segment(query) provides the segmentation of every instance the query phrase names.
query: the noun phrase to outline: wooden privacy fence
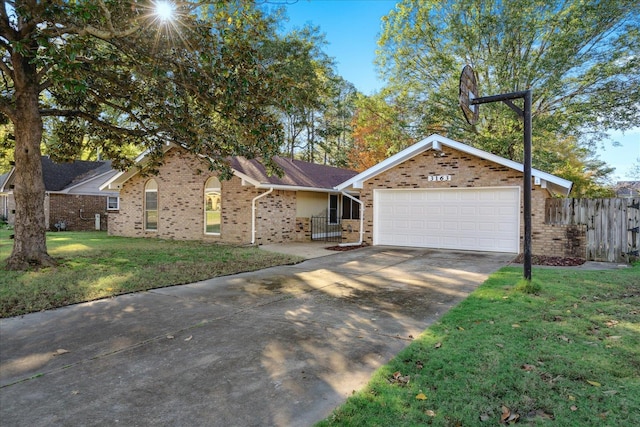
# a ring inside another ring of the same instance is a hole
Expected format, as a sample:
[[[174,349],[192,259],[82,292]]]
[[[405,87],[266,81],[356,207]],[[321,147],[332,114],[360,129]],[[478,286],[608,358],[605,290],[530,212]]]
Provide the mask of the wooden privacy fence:
[[[584,199],[547,199],[546,205],[545,222],[549,224],[570,225],[586,225],[586,259],[596,261],[621,262],[628,262],[630,258],[639,256],[640,246],[640,198]]]

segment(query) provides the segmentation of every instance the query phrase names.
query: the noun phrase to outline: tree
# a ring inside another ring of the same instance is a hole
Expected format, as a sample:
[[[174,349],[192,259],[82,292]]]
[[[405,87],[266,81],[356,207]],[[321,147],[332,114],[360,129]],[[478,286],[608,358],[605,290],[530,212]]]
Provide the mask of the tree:
[[[563,156],[555,156],[549,141],[573,141],[566,149],[592,149],[609,129],[626,130],[640,123],[640,3],[630,0],[588,1],[506,0],[403,0],[385,17],[377,60],[382,72],[389,80],[389,90],[412,114],[412,121],[422,135],[440,131],[451,137],[513,160],[522,161],[522,125],[510,109],[500,103],[482,105],[478,125],[468,126],[458,108],[458,79],[464,64],[471,64],[478,75],[480,96],[533,89],[533,128],[534,166],[562,176]],[[583,178],[592,173],[599,174],[603,170],[587,170]],[[597,163],[584,164],[587,168],[602,165]]]
[[[59,144],[55,151],[61,159],[73,156],[83,144],[92,144],[122,169],[133,164],[123,146],[135,145],[149,148],[150,172],[161,160],[162,147],[169,142],[181,144],[192,152],[205,155],[224,177],[231,173],[226,160],[229,155],[259,156],[268,167],[273,167],[271,159],[278,151],[283,136],[278,114],[279,102],[287,93],[287,80],[280,68],[286,61],[287,43],[276,35],[274,22],[249,0],[185,1],[169,5],[173,10],[173,18],[160,17],[153,6],[158,3],[150,0],[87,0],[63,1],[3,0],[0,6],[0,110],[13,129],[10,141],[14,141],[16,218],[14,247],[6,267],[14,269],[55,264],[46,249],[43,202],[44,190],[40,160],[44,118],[52,119],[52,130]]]
[[[385,99],[383,94],[371,96],[359,95],[356,101],[356,111],[353,117],[353,146],[348,154],[349,166],[358,171],[362,171],[382,161],[412,144],[416,139],[411,133],[408,125],[404,119],[404,112],[399,104],[390,105]]]
[[[289,86],[288,98],[284,99],[282,111],[282,118],[285,130],[285,143],[282,151],[292,158],[301,152],[305,153],[308,160],[312,161],[317,137],[315,123],[318,112],[325,108],[325,95],[327,88],[327,81],[332,72],[334,66],[333,59],[327,56],[322,47],[327,43],[319,28],[307,25],[301,29],[292,31],[287,37],[293,50],[288,63],[284,65],[288,74],[292,76]]]
[[[324,95],[323,108],[315,124],[320,141],[317,146],[318,156],[324,163],[339,167],[346,167],[348,163],[348,153],[351,149],[353,144],[352,137],[352,119],[355,112],[355,102],[358,96],[357,90],[353,84],[334,74],[327,80]]]

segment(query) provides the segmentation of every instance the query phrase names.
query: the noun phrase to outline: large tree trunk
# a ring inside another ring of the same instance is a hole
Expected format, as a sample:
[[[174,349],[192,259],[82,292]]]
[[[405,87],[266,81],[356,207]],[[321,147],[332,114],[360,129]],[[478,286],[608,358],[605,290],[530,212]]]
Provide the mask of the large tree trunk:
[[[16,116],[13,122],[16,142],[14,157],[15,162],[14,179],[15,215],[14,244],[12,253],[7,261],[7,268],[11,270],[23,270],[31,266],[37,267],[55,265],[55,260],[47,254],[44,206],[45,190],[43,178],[40,147],[43,130],[43,124],[39,109],[39,90],[35,67],[25,58],[18,58],[22,60],[14,60],[16,92]]]

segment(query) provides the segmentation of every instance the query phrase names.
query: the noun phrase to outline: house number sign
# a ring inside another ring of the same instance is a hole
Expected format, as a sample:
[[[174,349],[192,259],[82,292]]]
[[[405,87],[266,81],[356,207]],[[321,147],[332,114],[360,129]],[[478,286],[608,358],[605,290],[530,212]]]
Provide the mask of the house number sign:
[[[451,181],[451,175],[429,175],[428,177],[428,181]]]

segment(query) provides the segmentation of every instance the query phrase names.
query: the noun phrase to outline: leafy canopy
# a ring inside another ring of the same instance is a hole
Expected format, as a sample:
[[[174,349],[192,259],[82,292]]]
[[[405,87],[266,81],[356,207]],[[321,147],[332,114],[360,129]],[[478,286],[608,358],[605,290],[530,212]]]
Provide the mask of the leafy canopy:
[[[640,3],[632,0],[588,1],[508,0],[403,0],[385,17],[377,60],[382,73],[390,83],[385,93],[393,95],[411,110],[414,131],[418,136],[443,131],[451,137],[514,160],[522,160],[522,127],[510,109],[500,103],[481,105],[478,125],[468,126],[458,108],[458,79],[463,66],[470,63],[478,75],[480,96],[485,96],[533,89],[533,122],[534,166],[554,173],[573,155],[572,147],[592,148],[605,134],[606,129],[630,129],[640,122]],[[547,148],[548,141],[572,141],[564,147]]]
[[[204,154],[213,159],[213,166],[227,171],[225,160],[228,155],[260,156],[267,161],[278,152],[282,131],[277,112],[289,96],[287,90],[291,77],[284,74],[292,42],[277,35],[275,21],[251,1],[187,1],[174,3],[171,17],[157,15],[154,1],[85,0],[58,2],[3,1],[0,7],[0,43],[1,53],[0,110],[13,122],[17,116],[16,99],[21,92],[20,73],[16,73],[16,53],[34,68],[28,81],[39,95],[39,112],[47,121],[47,131],[54,143],[49,148],[48,153],[60,160],[74,158],[82,147],[101,148],[103,155],[122,167],[131,166],[130,144],[159,150],[167,142],[181,143],[195,153]]]

